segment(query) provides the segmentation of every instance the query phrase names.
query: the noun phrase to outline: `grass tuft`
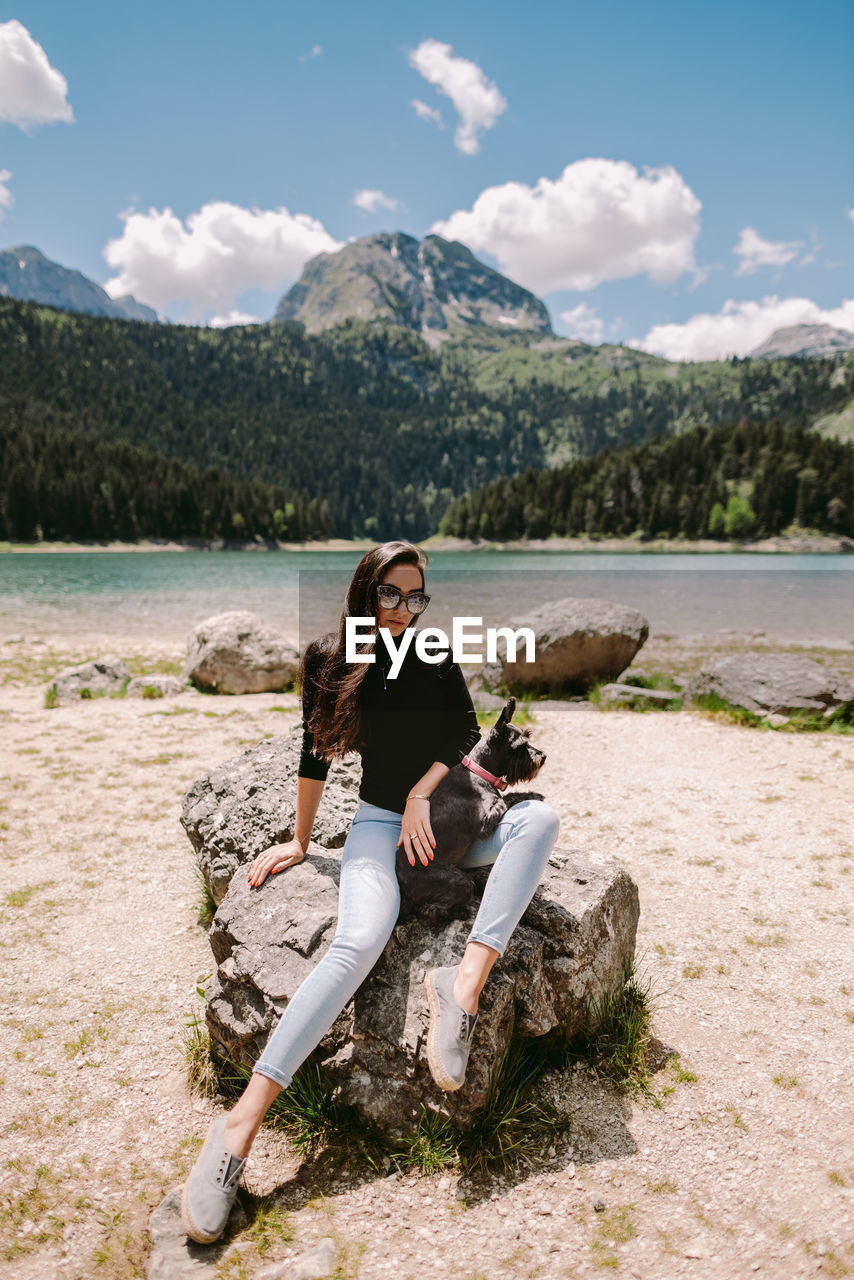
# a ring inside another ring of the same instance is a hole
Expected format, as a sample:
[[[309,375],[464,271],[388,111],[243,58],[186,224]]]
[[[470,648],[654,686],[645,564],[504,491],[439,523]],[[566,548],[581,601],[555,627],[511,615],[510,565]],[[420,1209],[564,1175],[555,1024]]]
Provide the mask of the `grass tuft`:
[[[197,923],[205,929],[209,930],[217,910],[217,904],[203,874],[199,871],[197,877],[199,888],[199,900],[197,918]]]
[[[10,891],[5,895],[4,902],[4,906],[20,908],[26,906],[36,891],[36,886],[25,886],[19,889]]]
[[[771,728],[762,716],[730,702],[713,693],[699,696],[693,700],[692,705],[708,718],[722,720],[739,725],[767,730]]]
[[[530,1156],[539,1157],[550,1142],[568,1136],[570,1120],[558,1111],[543,1095],[538,1086],[550,1064],[549,1057],[533,1039],[520,1037],[513,1040],[504,1059],[493,1073],[486,1104],[469,1128],[457,1136],[457,1160],[465,1173],[482,1173],[491,1168],[512,1169],[523,1163],[530,1163]]]
[[[205,1098],[214,1098],[220,1090],[218,1075],[212,1054],[209,1035],[206,1025],[195,1013],[187,1018],[183,1042],[183,1049],[188,1081],[192,1091]]]
[[[57,707],[59,702],[56,682],[52,682],[48,687],[45,694],[45,709],[53,709]]]
[[[615,992],[607,991],[590,1005],[587,1028],[566,1047],[571,1048],[574,1057],[584,1059],[598,1074],[607,1078],[623,1092],[641,1094],[652,1099],[649,1064],[653,999],[651,981],[641,979],[633,968],[626,974],[622,986]]]

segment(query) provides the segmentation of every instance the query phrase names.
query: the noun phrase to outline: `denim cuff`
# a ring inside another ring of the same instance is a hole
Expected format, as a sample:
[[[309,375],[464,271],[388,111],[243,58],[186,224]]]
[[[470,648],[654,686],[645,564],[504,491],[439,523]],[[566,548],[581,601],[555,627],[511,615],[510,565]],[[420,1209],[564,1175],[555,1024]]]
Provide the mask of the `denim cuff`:
[[[254,1066],[252,1070],[253,1074],[260,1074],[280,1085],[281,1089],[285,1089],[291,1084],[291,1079],[274,1067],[269,1067],[260,1060]]]
[[[502,956],[506,948],[506,943],[484,933],[480,933],[472,932],[467,939],[466,945],[471,942],[477,942],[487,946],[497,951]]]

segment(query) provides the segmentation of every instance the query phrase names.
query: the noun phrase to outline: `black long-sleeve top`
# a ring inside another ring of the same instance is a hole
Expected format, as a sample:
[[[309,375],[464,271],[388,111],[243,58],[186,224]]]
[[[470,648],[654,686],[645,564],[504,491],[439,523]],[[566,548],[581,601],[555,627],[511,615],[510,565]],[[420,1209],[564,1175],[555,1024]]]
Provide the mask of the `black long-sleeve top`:
[[[427,664],[417,656],[413,639],[396,679],[389,678],[391,659],[382,643],[360,689],[365,744],[361,752],[362,778],[359,795],[364,801],[402,814],[409,791],[437,760],[453,768],[481,737],[475,711],[461,668],[447,655],[441,664]],[[298,776],[326,780],[330,765],[314,753],[313,735],[306,725],[316,696],[317,642],[310,643],[302,699],[303,737]]]

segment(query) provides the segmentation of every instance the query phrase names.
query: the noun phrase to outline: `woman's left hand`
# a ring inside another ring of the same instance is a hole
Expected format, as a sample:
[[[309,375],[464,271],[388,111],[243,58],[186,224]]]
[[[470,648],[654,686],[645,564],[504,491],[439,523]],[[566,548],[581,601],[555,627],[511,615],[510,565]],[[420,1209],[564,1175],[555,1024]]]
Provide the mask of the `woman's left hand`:
[[[415,865],[417,855],[423,865],[427,866],[433,860],[435,845],[435,841],[430,823],[430,806],[429,799],[407,799],[402,821],[401,832],[395,848],[403,844],[407,858],[411,866]]]

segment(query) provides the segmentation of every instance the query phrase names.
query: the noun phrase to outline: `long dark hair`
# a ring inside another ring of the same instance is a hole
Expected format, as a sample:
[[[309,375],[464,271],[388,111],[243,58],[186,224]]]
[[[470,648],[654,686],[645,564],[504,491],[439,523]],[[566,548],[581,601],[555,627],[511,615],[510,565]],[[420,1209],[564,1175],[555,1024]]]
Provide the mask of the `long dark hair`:
[[[378,587],[386,570],[395,564],[409,564],[419,569],[424,590],[424,571],[430,558],[422,549],[407,541],[390,541],[374,547],[363,556],[356,568],[348,588],[337,632],[329,632],[307,645],[300,662],[300,679],[303,690],[309,689],[312,706],[307,727],[312,731],[315,753],[328,761],[360,749],[364,746],[360,689],[370,669],[367,663],[347,663],[345,659],[346,618],[351,617],[378,617]],[[358,647],[363,652],[373,651],[373,642],[369,641]],[[412,615],[406,627],[416,624],[416,615]]]

